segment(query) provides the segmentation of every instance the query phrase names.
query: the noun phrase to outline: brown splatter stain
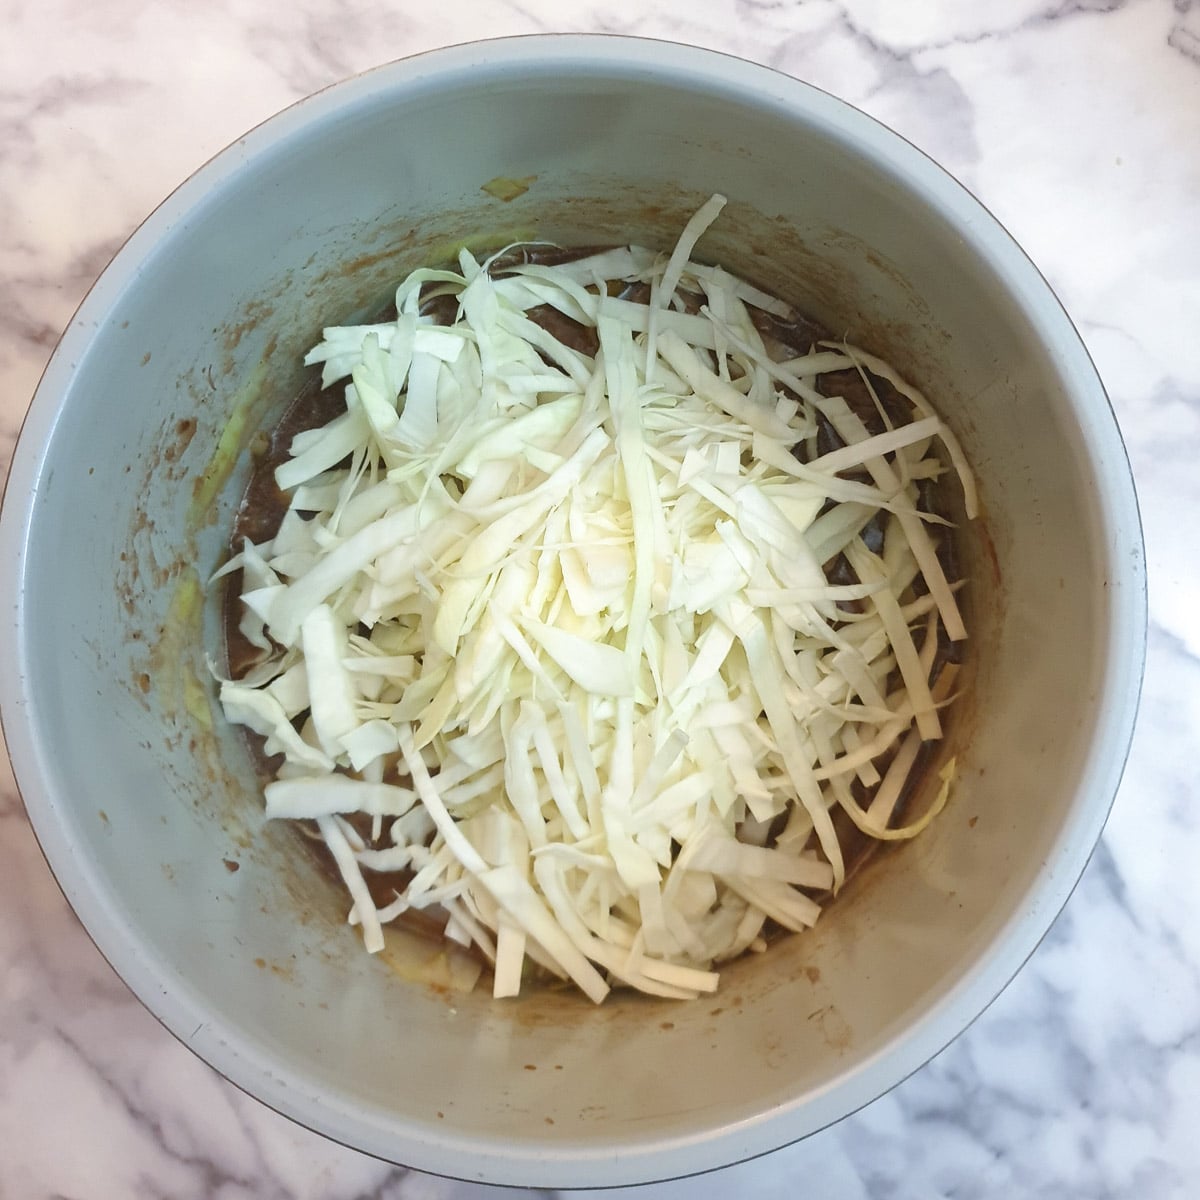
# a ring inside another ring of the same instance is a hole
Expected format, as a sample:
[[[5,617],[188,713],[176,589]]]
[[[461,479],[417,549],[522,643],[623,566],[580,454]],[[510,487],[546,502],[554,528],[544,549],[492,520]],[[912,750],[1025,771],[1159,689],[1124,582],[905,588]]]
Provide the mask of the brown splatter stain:
[[[993,586],[998,590],[1001,586],[1002,578],[998,554],[986,523],[978,519],[972,526],[972,534],[982,551],[990,571]]]
[[[168,882],[174,882],[175,878],[175,872],[173,867],[169,864],[165,863],[161,865],[161,870],[164,877]]]
[[[280,979],[290,982],[294,977],[294,968],[293,963],[282,963],[275,961],[269,961],[262,957],[257,957],[253,960],[255,966],[262,970],[267,970]],[[290,957],[295,960],[295,954]]]
[[[440,1110],[436,1112],[436,1116],[438,1120],[444,1119],[444,1113]]]
[[[536,1071],[537,1069],[536,1064],[524,1064],[524,1071]]]
[[[270,319],[275,313],[275,306],[260,300],[252,300],[245,306],[243,319],[228,327],[225,332],[223,345],[226,353],[233,353],[246,335],[252,332],[263,322]]]
[[[150,351],[146,351],[141,360],[141,365],[144,366],[148,364],[151,360],[152,355]]]
[[[161,455],[164,461],[169,464],[176,464],[187,450],[191,443],[197,431],[197,422],[195,418],[183,418],[176,421],[173,430],[173,437],[161,448]],[[170,477],[175,478],[179,477],[179,472],[173,472]]]
[[[556,1123],[552,1117],[547,1116],[543,1118],[546,1125],[552,1126]]]
[[[828,1046],[840,1054],[849,1048],[852,1040],[852,1029],[833,1005],[819,1011],[818,1021],[821,1034]]]
[[[98,810],[98,815],[102,823],[106,828],[110,828],[110,820],[108,815],[104,809]]]
[[[344,276],[353,276],[366,269],[390,260],[395,257],[395,249],[389,249],[371,254],[360,255],[337,267],[336,274]]]
[[[664,1031],[669,1031],[675,1028],[674,1022],[669,1021],[660,1022],[660,1029]]]
[[[232,860],[227,858],[222,861],[228,873],[235,873],[240,870],[240,863],[235,860]]]
[[[978,820],[978,815],[971,817],[968,821],[968,827],[973,829],[976,825]]]
[[[812,966],[805,966],[804,973],[809,982],[814,984],[820,981],[821,975],[819,968]]]
[[[143,694],[148,694],[151,689],[151,678],[148,673],[143,672],[138,674],[137,679],[137,685]]]

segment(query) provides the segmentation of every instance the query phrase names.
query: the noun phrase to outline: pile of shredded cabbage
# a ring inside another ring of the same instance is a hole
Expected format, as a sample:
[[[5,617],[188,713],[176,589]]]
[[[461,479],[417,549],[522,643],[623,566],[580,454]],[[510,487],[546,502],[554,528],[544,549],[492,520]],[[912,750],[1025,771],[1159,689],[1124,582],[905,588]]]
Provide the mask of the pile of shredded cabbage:
[[[940,736],[945,677],[932,681],[939,625],[953,641],[966,632],[928,526],[943,519],[918,509],[918,484],[954,466],[972,514],[973,480],[956,441],[924,397],[873,356],[838,343],[776,362],[747,306],[787,318],[788,307],[721,269],[692,262],[694,244],[725,203],[717,195],[691,218],[670,257],[630,246],[551,266],[520,263],[493,270],[462,250],[456,270],[418,269],[398,286],[394,322],[329,329],[304,361],[322,364],[324,386],[346,379],[344,414],[296,437],[276,477],[291,503],[274,539],[244,546],[222,571],[243,571],[241,631],[263,655],[243,678],[219,687],[226,717],[257,732],[284,763],[264,790],[267,816],[315,822],[344,879],[368,951],[384,948],[383,926],[413,908],[445,914],[445,938],[475,948],[493,967],[495,996],[517,995],[529,961],[600,1002],[615,984],[681,999],[716,989],[715,965],[764,946],[770,924],[802,931],[846,875],[832,810],[880,840],[914,836],[945,804],[951,774],[916,823],[893,829],[893,814],[922,740]],[[849,367],[888,380],[911,405],[911,419],[874,434],[843,400],[818,394],[816,376]],[[598,334],[595,357],[567,346],[526,314],[545,304]],[[376,905],[365,879],[375,872],[412,872],[390,903]],[[438,325],[422,309],[436,295],[458,301],[454,323]],[[881,553],[871,552],[859,533],[882,510],[887,520]],[[823,567],[842,554],[859,582],[831,585]],[[818,414],[844,445],[817,453]],[[650,285],[648,304],[615,294],[636,281]]]

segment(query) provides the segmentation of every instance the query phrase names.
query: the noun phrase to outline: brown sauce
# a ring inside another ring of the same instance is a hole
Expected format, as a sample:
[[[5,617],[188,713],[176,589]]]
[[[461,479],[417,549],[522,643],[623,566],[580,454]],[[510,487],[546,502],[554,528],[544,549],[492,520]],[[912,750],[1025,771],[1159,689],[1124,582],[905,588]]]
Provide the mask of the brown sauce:
[[[237,553],[246,538],[259,545],[273,537],[288,507],[288,498],[275,484],[275,469],[289,459],[289,449],[296,434],[322,426],[344,411],[344,381],[323,390],[316,367],[278,423],[252,446],[254,467],[234,521],[229,553]],[[896,425],[911,421],[910,406],[888,381],[867,371],[870,387],[860,372],[850,369],[818,376],[817,387],[824,396],[841,396],[873,435],[885,431],[881,408]],[[802,356],[831,335],[821,324],[795,312],[785,320],[752,307],[751,316],[764,339],[779,346],[781,357]],[[261,655],[239,632],[241,572],[226,577],[223,606],[225,648],[230,676],[239,679]],[[528,315],[565,344],[591,357],[598,351],[598,334],[547,305],[528,310]],[[861,832],[838,805],[830,813],[843,850],[848,877],[881,847],[881,842]],[[535,245],[516,248],[492,265],[497,271],[520,262],[551,265],[590,255],[606,247],[563,248]],[[313,822],[292,822],[304,852],[329,879],[341,885],[341,875]],[[388,872],[364,870],[364,879],[378,907],[391,903],[413,877],[410,871]],[[913,796],[921,790],[936,746],[924,742],[895,809],[893,824],[901,824]],[[410,909],[399,919],[408,929],[435,939],[441,938],[445,912]],[[264,783],[272,779],[283,758],[265,755],[261,736],[240,728]],[[944,527],[930,526],[939,535],[937,550],[948,580],[958,579],[955,542]],[[941,483],[922,482],[922,508],[947,517],[952,510]],[[422,305],[422,311],[446,325],[456,320],[457,300],[439,295]],[[958,662],[962,645],[948,641],[941,626],[931,684],[946,662]],[[844,554],[824,565],[827,578],[836,584],[859,582]],[[820,417],[816,450],[818,456],[845,445],[827,420]],[[878,516],[862,530],[863,541],[874,554],[882,551],[884,525]],[[624,299],[646,303],[649,297],[648,284],[630,284],[617,293]],[[353,813],[346,818],[369,843],[372,819]],[[866,806],[870,791],[856,778],[851,786],[855,799]],[[895,750],[874,760],[883,776]],[[769,921],[765,931],[770,940],[787,932]],[[394,306],[379,312],[378,323],[395,319]],[[687,308],[698,312],[701,297],[684,297]],[[869,480],[866,471],[844,477]],[[854,611],[861,605],[851,600],[843,606]],[[783,813],[773,834],[787,821]],[[804,457],[804,446],[797,446],[797,457]],[[828,896],[813,893],[822,903]]]

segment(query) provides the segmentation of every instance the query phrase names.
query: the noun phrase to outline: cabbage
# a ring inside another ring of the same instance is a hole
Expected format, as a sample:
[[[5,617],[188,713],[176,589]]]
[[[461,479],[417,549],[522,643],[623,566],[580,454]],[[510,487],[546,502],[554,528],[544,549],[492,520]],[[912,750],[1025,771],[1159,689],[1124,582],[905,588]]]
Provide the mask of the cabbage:
[[[750,317],[752,306],[786,319],[787,306],[721,269],[692,262],[693,249],[726,202],[718,195],[692,216],[669,257],[627,246],[552,266],[458,256],[457,270],[417,270],[398,286],[395,322],[329,328],[304,361],[322,365],[324,385],[345,382],[346,410],[322,428],[298,434],[276,477],[292,504],[275,539],[245,546],[217,575],[242,570],[245,634],[265,655],[246,677],[220,686],[226,717],[262,735],[285,763],[264,793],[269,818],[315,821],[345,882],[368,951],[384,947],[383,926],[411,908],[443,910],[447,938],[475,948],[492,965],[495,996],[518,995],[529,963],[573,983],[597,1003],[616,985],[679,999],[715,990],[718,964],[763,943],[768,921],[791,931],[810,927],[846,876],[833,811],[881,841],[914,837],[948,801],[953,762],[931,804],[906,826],[895,819],[923,741],[939,737],[953,672],[932,679],[938,637],[967,633],[936,549],[940,518],[920,510],[918,483],[953,468],[972,516],[975,488],[960,446],[927,399],[881,360],[841,342],[776,362]],[[889,381],[913,416],[873,434],[845,401],[814,389],[820,375],[850,369]],[[528,312],[544,305],[596,331],[595,355],[565,344]],[[412,870],[395,901],[378,908],[363,872]],[[437,327],[419,308],[423,287],[458,299],[455,322]],[[830,424],[844,444],[818,456],[818,422]],[[858,581],[830,583],[827,569],[841,555]],[[648,305],[618,295],[631,282],[649,285]],[[883,522],[883,544],[863,541],[871,522]],[[851,782],[873,789],[864,805]]]

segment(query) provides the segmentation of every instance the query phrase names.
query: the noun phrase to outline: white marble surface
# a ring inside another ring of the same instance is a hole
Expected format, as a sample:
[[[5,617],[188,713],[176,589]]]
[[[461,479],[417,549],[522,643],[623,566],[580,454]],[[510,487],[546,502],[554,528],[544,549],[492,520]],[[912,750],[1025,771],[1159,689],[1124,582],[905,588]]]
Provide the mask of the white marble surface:
[[[441,43],[543,29],[633,32],[704,44],[769,63],[854,102],[909,137],[973,188],[1030,251],[1076,318],[1110,388],[1140,486],[1148,546],[1151,629],[1144,706],[1129,768],[1104,839],[1073,899],[1023,973],[971,1030],[923,1070],[870,1108],[800,1145],[706,1179],[617,1193],[636,1197],[1136,1197],[1140,1200],[1200,1196],[1200,811],[1193,802],[1200,735],[1200,569],[1188,551],[1200,511],[1200,0],[657,0],[534,0],[344,1],[188,0],[4,0],[0,61],[0,466],[6,463],[21,416],[57,334],[112,252],[149,209],[200,162],[289,101],[362,68]],[[478,1200],[491,1192],[388,1167],[319,1139],[239,1094],[175,1042],[129,994],[77,926],[42,861],[5,768],[0,771],[0,1197],[11,1200],[128,1198]]]

